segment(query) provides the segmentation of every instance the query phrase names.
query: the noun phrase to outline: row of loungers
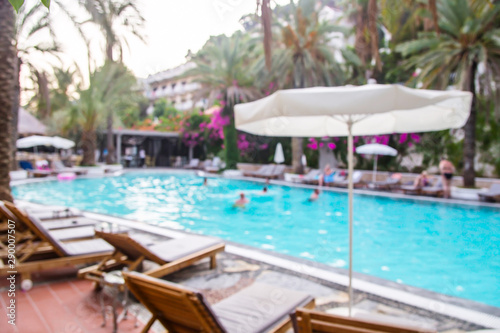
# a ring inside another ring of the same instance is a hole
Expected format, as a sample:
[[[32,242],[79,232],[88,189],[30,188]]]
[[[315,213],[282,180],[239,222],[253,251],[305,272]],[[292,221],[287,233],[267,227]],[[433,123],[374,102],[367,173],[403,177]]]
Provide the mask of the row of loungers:
[[[2,254],[0,264],[0,276],[8,275],[8,240],[5,224],[9,220],[15,221],[18,234],[17,261],[16,269],[22,278],[30,278],[31,273],[47,269],[94,263],[98,264],[78,270],[78,277],[100,282],[103,273],[126,267],[130,272],[123,271],[125,282],[132,293],[153,315],[142,332],[147,332],[157,319],[170,332],[286,332],[293,324],[294,332],[431,332],[423,329],[383,324],[364,320],[341,317],[314,311],[314,299],[306,293],[260,283],[255,283],[212,306],[206,302],[202,294],[195,290],[159,278],[188,266],[204,258],[210,258],[210,269],[216,268],[216,254],[224,250],[225,246],[219,239],[201,236],[188,236],[156,244],[152,244],[126,233],[114,233],[95,230],[90,236],[88,230],[100,221],[84,217],[77,211],[67,209],[54,211],[48,209],[32,210],[28,213],[9,202],[0,202],[0,250]],[[143,273],[138,273],[144,260],[154,261],[159,266]],[[66,235],[62,235],[61,231],[74,234],[69,242]]]
[[[353,184],[355,188],[363,188],[376,190],[397,191],[406,194],[422,195],[439,196],[443,196],[443,188],[439,179],[432,185],[421,187],[417,187],[411,184],[406,185],[402,184],[400,174],[393,174],[383,181],[367,182],[363,181],[363,172],[358,170],[353,172]],[[331,182],[325,182],[323,186],[340,187],[346,188],[348,185],[348,180],[345,175],[341,175],[337,172]],[[322,175],[320,170],[312,170],[301,179],[303,183],[315,185],[319,184],[319,179]]]

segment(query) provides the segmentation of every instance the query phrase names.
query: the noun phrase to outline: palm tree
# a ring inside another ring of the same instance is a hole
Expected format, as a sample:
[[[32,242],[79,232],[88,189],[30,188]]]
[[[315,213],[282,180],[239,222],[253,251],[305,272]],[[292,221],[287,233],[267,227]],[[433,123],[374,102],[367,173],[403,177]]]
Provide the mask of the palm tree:
[[[492,98],[499,93],[497,83],[500,72],[500,4],[486,0],[443,0],[438,2],[437,7],[438,13],[439,35],[435,32],[421,32],[418,39],[398,45],[397,50],[405,56],[410,56],[406,66],[422,69],[419,76],[424,88],[434,86],[443,90],[450,84],[455,84],[461,90],[470,91],[473,95],[473,102],[470,116],[464,128],[465,133],[464,142],[464,187],[475,187],[475,172],[474,163],[476,152],[475,144],[476,138],[476,114],[478,110],[476,94],[484,90],[486,97]]]
[[[122,61],[123,53],[123,47],[128,44],[126,37],[130,34],[144,41],[141,29],[145,21],[138,8],[136,0],[119,1],[117,0],[79,0],[80,4],[90,14],[91,19],[85,22],[89,22],[97,25],[100,29],[105,39],[105,52],[107,61]],[[113,120],[114,114],[110,111],[107,116],[107,147],[108,153],[106,161],[109,165],[115,162],[115,150],[113,140]],[[115,51],[119,54],[119,59],[114,59]],[[126,33],[122,33],[125,29]]]
[[[98,126],[111,110],[113,112],[127,100],[134,95],[132,88],[136,82],[135,78],[122,64],[110,62],[107,62],[103,67],[91,74],[89,87],[85,90],[80,92],[80,99],[71,108],[70,122],[72,126],[79,125],[82,131],[82,140],[81,144],[83,151],[83,156],[82,165],[95,165],[96,133]]]
[[[276,8],[276,24],[282,37],[275,41],[275,48],[271,63],[270,80],[277,83],[277,88],[301,88],[317,86],[331,86],[343,84],[345,80],[342,66],[335,59],[333,47],[329,44],[332,32],[342,30],[326,21],[320,21],[317,13],[321,10],[315,7],[316,2],[312,0],[301,0],[296,4],[292,1],[288,6]],[[303,154],[303,139],[294,137],[292,141],[292,162],[295,173],[303,173],[301,158]],[[342,54],[346,59],[354,55],[348,55],[349,51],[345,50]],[[261,64],[261,73],[258,77],[268,79],[265,75]]]
[[[11,137],[12,125],[11,121],[12,117],[13,95],[14,89],[16,52],[13,42],[15,34],[14,25],[15,19],[12,7],[8,0],[0,0],[0,129],[0,167],[0,200],[4,200],[13,201],[10,189],[10,178],[9,173],[11,166],[12,156]]]
[[[228,123],[224,128],[224,144],[226,156],[226,167],[235,169],[239,156],[237,145],[237,134],[234,123],[234,105],[254,99],[257,95],[254,87],[254,79],[250,74],[248,69],[253,61],[257,58],[255,45],[250,42],[248,35],[237,32],[231,38],[223,35],[210,38],[204,46],[192,59],[197,66],[184,75],[189,76],[195,76],[195,81],[201,84],[200,96],[208,96],[209,106],[215,100],[219,100],[223,106],[222,115],[228,119]]]

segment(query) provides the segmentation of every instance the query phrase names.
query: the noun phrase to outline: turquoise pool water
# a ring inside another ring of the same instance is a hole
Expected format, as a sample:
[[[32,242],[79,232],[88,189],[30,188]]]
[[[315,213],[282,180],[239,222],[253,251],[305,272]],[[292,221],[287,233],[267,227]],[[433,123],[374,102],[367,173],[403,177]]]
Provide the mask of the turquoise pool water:
[[[121,216],[167,227],[216,236],[240,243],[325,263],[336,267],[347,268],[348,257],[347,194],[324,191],[316,202],[306,201],[312,190],[271,185],[267,194],[262,193],[263,184],[244,181],[210,178],[208,187],[202,186],[202,178],[189,174],[144,173],[127,173],[118,177],[83,179],[66,182],[47,182],[17,186],[12,189],[16,198],[47,204],[66,205],[86,210]],[[355,195],[354,200],[354,271],[500,307],[500,210],[494,208],[447,204],[361,195]],[[232,204],[243,190],[250,202],[245,209],[233,208]]]

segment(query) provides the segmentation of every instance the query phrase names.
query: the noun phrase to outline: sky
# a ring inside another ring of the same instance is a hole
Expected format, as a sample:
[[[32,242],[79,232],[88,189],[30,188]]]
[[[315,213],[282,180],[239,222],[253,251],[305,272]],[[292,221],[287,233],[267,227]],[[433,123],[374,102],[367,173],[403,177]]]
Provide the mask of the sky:
[[[125,50],[124,63],[139,77],[144,78],[150,75],[179,65],[185,62],[185,57],[188,51],[196,52],[202,47],[211,35],[225,34],[229,35],[242,27],[239,20],[243,15],[256,12],[256,0],[138,0],[140,10],[146,20],[144,32],[146,43],[142,42],[138,39],[133,37],[129,39],[129,51]],[[72,24],[56,6],[52,6],[51,13],[56,21],[56,30],[64,49],[64,58],[67,62],[74,58],[83,70],[87,68],[87,52],[84,44],[80,39]],[[96,42],[91,48],[95,59],[104,59],[104,56],[94,56],[99,53],[101,48]],[[290,0],[280,0],[276,3],[285,4]],[[92,33],[96,36],[100,33],[96,30]]]

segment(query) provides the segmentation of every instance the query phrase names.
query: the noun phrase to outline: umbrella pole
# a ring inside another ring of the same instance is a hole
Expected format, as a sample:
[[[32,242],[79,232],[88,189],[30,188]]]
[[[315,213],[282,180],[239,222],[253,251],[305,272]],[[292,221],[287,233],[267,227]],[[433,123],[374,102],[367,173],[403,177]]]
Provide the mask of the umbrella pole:
[[[349,221],[349,285],[348,289],[349,295],[349,316],[350,318],[352,315],[353,291],[352,293],[352,264],[353,248],[352,244],[353,216],[353,181],[352,177],[353,171],[353,146],[352,125],[353,123],[351,119],[347,122],[348,128],[348,199]]]
[[[374,155],[374,170],[372,176],[372,182],[375,182],[376,180],[377,165],[378,159],[378,155]]]

